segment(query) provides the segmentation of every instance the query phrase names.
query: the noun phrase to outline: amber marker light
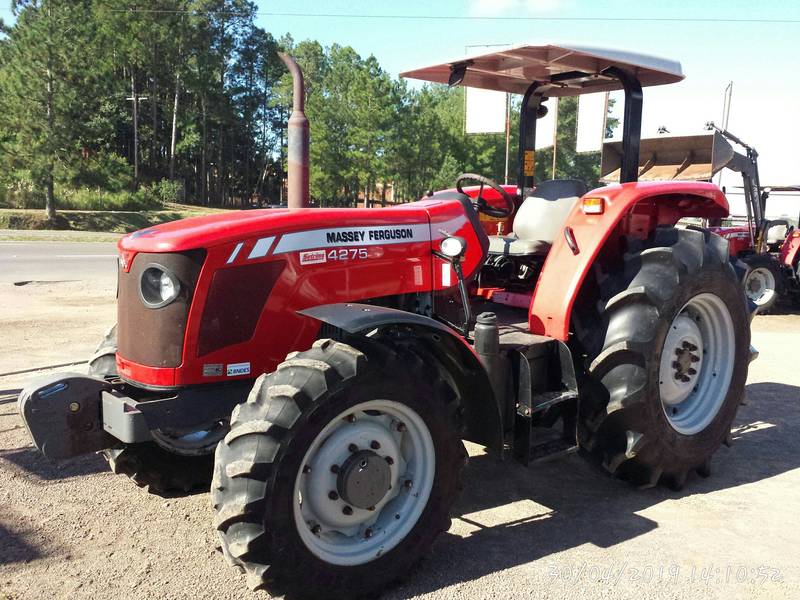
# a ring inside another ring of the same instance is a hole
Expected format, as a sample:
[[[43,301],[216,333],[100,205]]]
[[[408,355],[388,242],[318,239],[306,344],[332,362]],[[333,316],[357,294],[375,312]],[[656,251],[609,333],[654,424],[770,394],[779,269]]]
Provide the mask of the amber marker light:
[[[586,197],[582,199],[582,211],[588,215],[598,215],[604,213],[605,203],[604,198],[594,197]]]

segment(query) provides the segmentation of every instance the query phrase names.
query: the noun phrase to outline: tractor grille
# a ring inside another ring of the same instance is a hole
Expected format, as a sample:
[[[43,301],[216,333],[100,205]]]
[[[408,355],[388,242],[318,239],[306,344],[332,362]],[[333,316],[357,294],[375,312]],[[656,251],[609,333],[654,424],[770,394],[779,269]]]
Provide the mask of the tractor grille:
[[[118,351],[121,357],[143,365],[162,368],[178,367],[182,361],[182,352],[188,315],[198,278],[205,256],[205,250],[195,250],[182,253],[140,253],[135,256],[130,270],[127,274],[120,268],[118,286]],[[139,284],[142,272],[152,263],[158,264],[172,272],[180,282],[180,294],[173,302],[161,308],[151,309],[145,306],[139,295]]]
[[[198,345],[198,357],[203,356],[219,349],[251,339],[266,302],[285,265],[283,260],[220,269],[215,272],[205,304],[201,320]]]

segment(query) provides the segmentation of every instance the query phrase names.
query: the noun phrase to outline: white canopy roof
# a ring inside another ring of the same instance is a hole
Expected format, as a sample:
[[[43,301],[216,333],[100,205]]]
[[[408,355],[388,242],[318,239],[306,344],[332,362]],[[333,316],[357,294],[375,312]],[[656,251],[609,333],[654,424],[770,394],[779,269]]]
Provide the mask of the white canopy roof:
[[[447,84],[450,78],[452,67],[467,63],[466,75],[460,85],[519,94],[524,94],[533,81],[550,82],[552,77],[567,73],[581,72],[588,75],[552,83],[553,87],[546,94],[550,96],[573,96],[587,93],[618,90],[623,88],[618,80],[600,75],[604,70],[613,66],[623,69],[637,76],[642,86],[664,85],[681,81],[684,77],[680,63],[672,60],[618,50],[571,45],[520,45],[503,50],[471,57],[460,58],[454,61],[401,73],[403,77]]]

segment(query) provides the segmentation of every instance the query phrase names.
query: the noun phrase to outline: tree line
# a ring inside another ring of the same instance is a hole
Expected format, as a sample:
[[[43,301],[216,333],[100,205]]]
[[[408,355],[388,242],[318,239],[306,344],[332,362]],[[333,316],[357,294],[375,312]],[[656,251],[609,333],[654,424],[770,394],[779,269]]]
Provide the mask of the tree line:
[[[80,188],[90,194],[115,193],[137,199],[176,200],[202,205],[241,207],[281,203],[284,194],[286,127],[291,105],[291,80],[276,53],[285,50],[296,57],[307,79],[307,114],[311,123],[311,194],[317,205],[352,205],[359,201],[414,200],[430,189],[450,187],[458,173],[471,170],[502,181],[505,168],[505,135],[465,135],[463,90],[435,86],[413,86],[388,74],[373,56],[363,58],[349,46],[324,47],[315,41],[295,42],[289,34],[277,39],[256,24],[256,5],[246,0],[159,0],[134,10],[126,0],[14,0],[11,5],[17,20],[12,26],[0,25],[0,203],[18,197],[41,200],[49,216]],[[596,178],[595,160],[574,154],[574,130],[559,133],[558,173]],[[574,101],[562,101],[560,112],[568,123],[577,108]],[[512,144],[509,173],[516,174],[516,153]],[[517,127],[516,113],[512,111],[512,141]],[[548,163],[543,154],[538,166]]]

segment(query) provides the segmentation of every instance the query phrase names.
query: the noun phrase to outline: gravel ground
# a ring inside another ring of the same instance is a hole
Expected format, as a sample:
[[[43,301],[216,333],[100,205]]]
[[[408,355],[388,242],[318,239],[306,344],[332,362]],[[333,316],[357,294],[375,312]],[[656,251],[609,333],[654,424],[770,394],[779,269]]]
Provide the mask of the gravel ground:
[[[714,459],[712,478],[692,480],[682,493],[658,489],[638,492],[593,470],[575,454],[525,468],[511,461],[500,463],[472,445],[465,489],[454,511],[453,525],[406,582],[386,592],[384,598],[645,598],[800,598],[800,576],[796,543],[800,536],[800,382],[796,359],[800,315],[758,316],[754,324],[754,343],[762,354],[749,371],[748,404],[742,407],[735,423],[733,448],[722,448]],[[248,591],[240,574],[227,567],[215,548],[208,493],[170,499],[149,495],[124,478],[110,474],[103,459],[94,455],[60,464],[49,463],[32,448],[14,404],[19,390],[36,372],[0,376],[0,600],[54,598],[197,599],[268,598]],[[113,286],[86,286],[76,282],[0,287],[0,373],[85,359],[114,318]]]

